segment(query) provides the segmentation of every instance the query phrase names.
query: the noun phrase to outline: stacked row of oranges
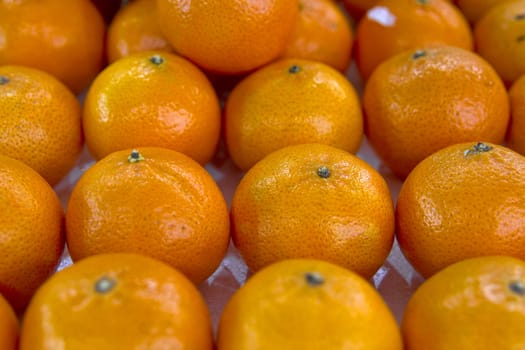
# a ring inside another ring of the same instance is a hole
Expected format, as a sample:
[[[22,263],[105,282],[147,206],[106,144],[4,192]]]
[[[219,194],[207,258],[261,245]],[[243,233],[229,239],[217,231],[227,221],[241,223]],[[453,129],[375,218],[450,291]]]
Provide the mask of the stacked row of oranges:
[[[345,344],[367,344],[368,348],[422,348],[423,339],[432,339],[429,348],[469,348],[485,342],[487,349],[523,344],[523,332],[516,331],[525,317],[525,78],[525,0],[479,1],[414,0],[346,1],[321,0],[188,2],[180,0],[135,0],[120,8],[107,27],[101,14],[90,0],[0,2],[0,247],[3,253],[0,275],[0,310],[0,345],[7,349],[16,347],[19,326],[11,307],[23,318],[20,349],[91,348],[172,348],[211,349],[214,342],[207,309],[195,286],[206,280],[224,259],[231,238],[254,276],[237,292],[223,312],[217,338],[218,348],[340,348]],[[407,259],[427,280],[413,297],[406,310],[401,333],[387,305],[367,282],[385,261],[396,237]],[[219,161],[222,149],[244,175],[234,192],[230,210],[224,195],[204,165]],[[386,166],[404,182],[396,204],[382,175],[356,155],[365,136]],[[75,165],[85,144],[96,162],[81,175],[63,209],[53,189]],[[505,318],[508,310],[520,310],[514,324],[503,331],[480,317]],[[345,75],[353,57],[365,85],[361,95]],[[75,264],[49,278],[66,245]],[[482,305],[476,312],[465,311],[470,304]],[[444,299],[431,309],[429,298]]]

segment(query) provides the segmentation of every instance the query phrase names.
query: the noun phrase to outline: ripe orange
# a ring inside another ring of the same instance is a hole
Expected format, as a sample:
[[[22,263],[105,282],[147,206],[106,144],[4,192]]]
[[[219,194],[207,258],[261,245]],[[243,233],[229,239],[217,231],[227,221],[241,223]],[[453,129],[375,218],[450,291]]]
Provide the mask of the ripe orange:
[[[336,265],[316,260],[286,260],[269,266],[252,276],[231,298],[224,309],[220,321],[217,341],[219,350],[250,349],[358,349],[402,349],[401,335],[397,324],[390,310],[379,294],[368,282],[358,275]]]
[[[525,157],[502,146],[485,143],[462,143],[445,148],[433,154],[421,162],[411,173],[401,187],[396,208],[396,233],[401,250],[417,271],[426,277],[453,263],[466,258],[487,255],[507,255],[525,259]]]
[[[219,139],[221,118],[218,98],[211,84],[205,75],[194,64],[179,56],[164,52],[142,52],[123,58],[108,67],[98,75],[88,91],[84,105],[83,124],[87,146],[96,159],[100,159],[115,151],[142,146],[152,146],[172,149],[183,153],[203,164],[210,160],[214,153]]]
[[[53,271],[57,264],[64,246],[63,217],[63,210],[56,194],[47,182],[31,168],[16,160],[0,155],[0,251],[3,252],[0,267],[0,292],[18,312],[24,308],[35,291]]]
[[[102,67],[105,30],[104,21],[97,9],[89,0],[22,0],[18,1],[0,1],[0,33],[2,33],[0,43],[0,65],[12,64],[28,66],[43,70],[51,74],[63,82],[76,94],[84,90]]]
[[[421,349],[436,350],[440,349],[455,350],[521,349],[525,343],[525,334],[522,329],[525,322],[525,264],[522,260],[505,256],[492,256],[464,260],[446,268],[423,283],[411,297],[406,307],[402,324],[402,331],[406,350]]]
[[[4,350],[16,350],[18,342],[19,334],[19,322],[13,310],[10,305],[0,292],[0,348]]]
[[[419,47],[447,45],[460,47],[465,49],[472,50],[473,42],[470,26],[461,13],[455,6],[444,0],[381,0],[376,3],[359,22],[356,35],[357,44],[356,57],[356,62],[362,77],[366,80],[380,63],[393,56],[406,50]]]
[[[250,71],[275,59],[283,53],[293,30],[298,16],[299,0],[254,0],[196,1],[190,2],[183,0],[157,0],[159,24],[164,35],[175,50],[207,70],[225,74],[235,74]]]
[[[454,2],[462,12],[467,19],[471,24],[475,24],[486,12],[494,6],[506,1],[511,1],[509,0],[454,0]]]
[[[106,45],[108,60],[111,63],[118,59],[134,53],[154,50],[161,51],[173,51],[162,34],[157,19],[156,4],[156,0],[133,0],[119,10],[108,28]]]
[[[83,141],[81,126],[81,112],[79,103],[73,94],[61,83],[49,74],[35,69],[18,66],[0,66],[0,131],[0,153],[22,161],[30,166],[42,175],[52,186],[68,173],[75,163],[82,149]]]
[[[365,86],[363,98],[363,106],[365,118],[365,133],[379,156],[392,170],[398,177],[403,178],[422,160],[437,150],[456,143],[481,140],[500,144],[504,139],[509,117],[509,104],[506,90],[501,80],[491,66],[479,56],[467,50],[451,47],[438,48],[416,49],[398,55],[386,61],[378,67]]]
[[[212,274],[219,265],[225,254],[229,243],[229,223],[228,210],[223,196],[213,179],[198,163],[178,152],[159,148],[140,148],[139,151],[126,150],[113,153],[98,162],[84,173],[73,189],[66,211],[66,237],[71,256],[76,261],[95,254],[117,252],[139,253],[156,258],[180,270],[195,283],[200,283]]]
[[[341,8],[332,0],[299,0],[299,17],[296,23],[295,29],[284,53],[283,58],[299,58],[317,61],[327,64],[343,72],[347,70],[351,60],[353,41],[353,33],[349,20]]]
[[[23,319],[20,343],[20,350],[49,349],[179,349],[212,350],[213,344],[210,316],[206,305],[200,294],[193,284],[178,271],[158,261],[144,256],[129,254],[102,254],[85,259],[53,275],[38,291],[32,300]]]
[[[509,147],[521,154],[525,156],[525,75],[524,75],[516,81],[512,86],[509,91],[511,111],[511,118],[507,135],[507,139]]]
[[[269,153],[286,146],[303,143],[323,143],[354,153],[359,149],[363,135],[363,122],[359,98],[355,90],[346,77],[336,70],[322,63],[307,60],[293,59],[284,59],[264,67],[242,80],[232,91],[225,104],[225,140],[233,162],[242,170],[246,170]]]
[[[379,173],[364,161],[349,153],[326,145],[316,144],[304,144],[287,147],[270,154],[249,170],[240,182],[234,193],[231,208],[232,233],[233,241],[250,269],[256,271],[273,262],[290,258],[311,258],[329,261],[354,271],[366,278],[370,278],[384,262],[392,246],[394,235],[394,209],[388,186]]]
[[[518,79],[521,75],[525,74],[525,1],[517,1],[505,2],[491,8],[476,24],[474,28],[474,34],[476,50],[482,56],[492,65],[507,85],[511,85],[514,80]]]

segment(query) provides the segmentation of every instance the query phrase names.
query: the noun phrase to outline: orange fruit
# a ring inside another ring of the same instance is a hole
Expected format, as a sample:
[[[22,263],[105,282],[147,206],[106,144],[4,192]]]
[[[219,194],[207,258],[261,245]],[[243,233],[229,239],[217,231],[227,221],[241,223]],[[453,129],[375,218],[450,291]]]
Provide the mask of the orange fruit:
[[[103,253],[124,252],[144,254],[160,260],[180,270],[195,283],[200,283],[212,274],[219,265],[225,254],[229,243],[229,223],[228,210],[223,196],[210,174],[197,163],[181,153],[161,148],[140,148],[140,150],[127,150],[115,152],[96,163],[82,175],[72,191],[66,211],[66,237],[72,260],[77,261],[91,255]]]
[[[322,63],[307,60],[293,59],[284,59],[266,66],[251,74],[234,87],[226,102],[224,111],[225,119],[225,141],[233,161],[241,170],[246,170],[269,153],[286,146],[303,143],[324,143],[354,153],[358,151],[363,137],[363,122],[359,98],[354,88],[345,76],[338,71]]]
[[[118,59],[129,55],[135,53],[154,50],[161,51],[173,51],[162,34],[157,19],[156,4],[156,0],[135,0],[128,3],[118,11],[108,28],[106,45],[108,60],[111,63]]]
[[[305,144],[286,147],[272,153],[259,162],[246,173],[235,190],[231,207],[232,237],[236,246],[250,270],[255,271],[276,261],[292,258],[309,258],[325,260],[337,264],[354,271],[366,278],[370,278],[384,262],[390,251],[394,237],[394,209],[388,186],[380,174],[366,162],[347,152],[326,145],[316,144]]]
[[[427,46],[439,46],[444,45],[455,46],[470,50],[473,50],[473,40],[470,26],[459,10],[452,4],[444,0],[382,0],[377,2],[373,8],[369,9],[365,16],[359,21],[356,34],[357,45],[356,56],[356,62],[362,77],[366,80],[380,63],[393,56],[409,49]]]
[[[491,8],[476,24],[474,28],[474,34],[476,51],[491,64],[501,77],[504,82],[508,85],[525,73],[525,0],[502,3]]]
[[[12,64],[28,66],[46,71],[60,80],[76,94],[84,90],[102,67],[105,32],[105,26],[104,21],[97,9],[89,0],[22,0],[18,1],[0,1],[0,33],[3,33],[0,48],[0,65]]]
[[[522,329],[525,319],[525,263],[521,260],[506,256],[491,256],[468,259],[449,266],[424,282],[411,297],[406,307],[402,324],[403,339],[407,350],[424,348],[430,350],[446,349],[451,350],[521,349],[525,343],[525,334]]]
[[[509,90],[511,114],[511,118],[507,135],[507,138],[509,147],[521,154],[525,156],[525,75],[524,75],[516,81]]]
[[[20,341],[20,350],[49,349],[194,349],[212,350],[213,345],[210,316],[206,305],[199,292],[191,282],[178,271],[163,263],[148,257],[131,254],[101,254],[76,263],[52,276],[38,291],[32,300],[23,319]]]
[[[0,268],[0,292],[17,311],[22,311],[35,291],[47,278],[53,271],[58,263],[64,246],[63,218],[64,213],[57,195],[46,181],[32,169],[19,161],[0,155],[0,249],[3,253]]]
[[[379,0],[342,0],[342,2],[345,8],[350,14],[352,17],[358,20],[366,13],[368,9],[372,8]]]
[[[285,260],[267,267],[249,278],[245,285],[235,292],[225,307],[220,320],[217,344],[219,350],[250,349],[382,349],[402,349],[402,342],[399,328],[390,310],[380,295],[368,282],[358,275],[334,264],[316,260]],[[382,333],[379,338],[377,332]]]
[[[401,249],[407,259],[425,278],[455,262],[472,257],[488,255],[507,255],[525,259],[525,157],[502,146],[482,142],[457,144],[438,151],[421,162],[411,173],[401,187],[396,208],[396,234]]]
[[[29,165],[39,173],[52,185],[58,183],[70,170],[74,165],[82,149],[83,141],[81,125],[81,110],[79,102],[71,92],[61,83],[49,74],[35,69],[18,66],[0,66],[0,131],[0,153],[19,160]]]
[[[292,35],[283,56],[285,58],[299,58],[317,61],[327,64],[343,72],[346,71],[350,63],[353,43],[353,33],[349,20],[341,8],[332,0],[299,0],[299,17]]]
[[[180,53],[207,70],[224,74],[235,74],[250,71],[267,63],[279,57],[284,51],[294,28],[298,16],[299,0],[259,0],[255,2],[247,0],[235,0],[195,2],[190,2],[183,0],[157,0],[158,20],[162,32],[176,52]]]
[[[499,144],[504,140],[509,118],[509,104],[506,89],[494,69],[478,55],[463,49],[452,47],[440,47],[438,48],[416,49],[398,55],[386,61],[377,68],[365,86],[363,98],[363,107],[365,119],[365,132],[371,144],[379,156],[399,178],[404,178],[422,160],[437,150],[456,143],[480,140]]]
[[[475,24],[490,8],[501,3],[510,0],[454,0],[454,2],[464,15],[471,24]]]
[[[18,342],[19,334],[19,322],[13,310],[10,305],[4,297],[0,293],[0,348],[4,350],[16,350]]]
[[[183,153],[203,164],[210,160],[214,153],[219,140],[221,119],[218,98],[209,80],[195,65],[183,58],[174,54],[158,52],[142,52],[123,58],[108,67],[98,75],[88,91],[84,105],[83,124],[87,146],[96,159],[100,159],[115,151],[142,146],[152,146],[172,149]]]

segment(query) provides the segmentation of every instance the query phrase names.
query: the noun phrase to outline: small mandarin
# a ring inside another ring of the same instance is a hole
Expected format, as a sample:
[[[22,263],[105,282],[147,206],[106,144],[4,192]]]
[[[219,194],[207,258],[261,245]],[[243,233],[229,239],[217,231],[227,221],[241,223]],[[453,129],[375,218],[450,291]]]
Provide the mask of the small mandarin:
[[[525,75],[524,75],[513,84],[509,91],[511,112],[511,119],[507,135],[507,139],[509,147],[521,154],[525,156]]]
[[[76,94],[82,92],[102,68],[104,54],[105,26],[103,18],[90,0],[21,0],[17,1],[0,1],[0,8],[0,65],[23,65],[46,71],[61,81]]]
[[[210,315],[202,296],[192,283],[180,272],[161,262],[145,256],[130,254],[100,254],[78,262],[54,274],[38,291],[32,300],[23,318],[20,340],[20,350],[93,349],[123,350],[132,349],[179,349],[212,350],[213,344]]]
[[[299,4],[298,0],[260,0],[256,1],[246,0],[202,1],[170,0],[157,0],[158,22],[162,32],[174,50],[209,71],[224,74],[237,74],[250,71],[270,62],[278,57],[283,53],[293,31],[298,15]]]
[[[525,264],[523,260],[505,256],[488,256],[463,260],[445,268],[424,282],[414,293],[407,304],[402,322],[402,332],[406,350],[426,349],[431,350],[472,350],[521,349],[525,343],[525,335],[523,325],[525,321]]]
[[[0,131],[0,154],[20,160],[33,168],[52,185],[57,184],[73,167],[82,149],[83,141],[81,122],[81,108],[77,99],[65,86],[52,76],[42,71],[31,68],[19,66],[0,66]]]
[[[314,258],[332,262],[354,271],[366,278],[370,278],[384,262],[392,246],[394,235],[394,209],[388,186],[379,173],[364,161],[349,153],[330,146],[319,144],[302,144],[283,148],[270,154],[251,168],[241,180],[234,193],[231,207],[232,237],[235,245],[251,270],[256,271],[271,263],[288,258]]]
[[[66,239],[71,256],[74,262],[99,253],[127,252],[147,255],[162,261],[178,269],[197,284],[209,277],[219,265],[226,253],[230,238],[228,211],[224,197],[210,174],[195,161],[181,153],[167,149],[142,147],[137,150],[116,151],[99,161],[85,172],[73,188],[66,211]]]
[[[384,163],[400,178],[405,178],[419,162],[437,150],[456,143],[481,140],[494,143],[501,143],[504,139],[510,114],[508,96],[504,85],[494,69],[484,60],[473,52],[453,47],[437,47],[431,48],[409,50],[386,61],[377,68],[365,85],[363,100],[363,106],[365,121],[365,132],[371,144]]]
[[[232,160],[242,170],[247,170],[266,155],[285,146],[303,143],[324,143],[354,153],[359,149],[363,135],[363,121],[359,99],[356,90],[342,73],[322,63],[308,60],[294,59],[283,59],[268,65],[249,75],[234,87],[226,102],[224,110],[225,120],[225,141]]]
[[[425,278],[453,263],[471,257],[490,255],[507,255],[525,259],[525,157],[503,146],[481,143],[463,143],[450,146],[438,151],[425,159],[411,172],[402,186],[397,200],[396,213],[396,233],[399,246],[407,259]]]
[[[119,10],[108,28],[106,45],[108,60],[110,64],[118,59],[129,55],[135,53],[147,51],[173,51],[162,34],[157,20],[156,5],[156,0],[133,0]]]
[[[286,260],[271,265],[253,275],[231,298],[223,310],[219,325],[217,345],[219,350],[298,349],[364,349],[401,350],[403,347],[399,328],[390,310],[379,294],[365,279],[354,273],[336,265],[321,260]]]
[[[349,66],[351,60],[353,41],[353,32],[348,19],[341,8],[332,0],[299,0],[299,17],[296,24],[295,29],[284,53],[282,58],[299,58],[322,62],[329,65],[342,72],[346,71]]]
[[[474,28],[474,34],[476,51],[490,63],[498,73],[504,82],[509,85],[525,73],[525,0],[505,2],[491,8],[476,24]]]
[[[37,173],[22,162],[0,155],[0,251],[3,252],[0,267],[0,294],[6,298],[17,312],[23,310],[36,290],[48,277],[54,270],[58,263],[64,247],[64,213],[59,200],[56,194],[48,183]]]
[[[219,140],[221,119],[219,102],[212,85],[202,71],[189,61],[177,55],[165,52],[142,52],[121,59],[109,66],[98,75],[88,91],[84,105],[83,116],[83,126],[87,146],[96,159],[100,159],[116,151],[136,147],[147,146],[167,148],[184,153],[202,164],[208,162],[215,152]]]
[[[356,34],[356,63],[363,79],[368,79],[374,70],[380,63],[393,56],[406,50],[419,47],[448,45],[455,46],[469,50],[473,50],[473,40],[470,26],[461,13],[454,5],[444,0],[381,0],[368,10],[365,16],[359,21]]]

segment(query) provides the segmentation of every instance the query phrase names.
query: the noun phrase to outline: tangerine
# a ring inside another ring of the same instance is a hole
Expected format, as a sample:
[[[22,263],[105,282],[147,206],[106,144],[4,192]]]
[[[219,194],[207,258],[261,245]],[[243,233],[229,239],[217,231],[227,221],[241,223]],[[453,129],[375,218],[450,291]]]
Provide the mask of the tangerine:
[[[144,148],[137,150],[126,150],[114,152],[96,163],[84,173],[74,187],[69,200],[66,212],[66,239],[72,259],[77,261],[92,255],[103,253],[126,252],[148,255],[177,268],[197,284],[209,277],[219,265],[226,253],[230,238],[228,210],[222,193],[209,173],[195,161],[179,152],[161,148]]]
[[[484,142],[474,143],[470,142],[453,145],[436,152],[418,164],[403,183],[398,197],[396,209],[396,233],[399,246],[409,262],[425,277],[429,276],[457,261],[472,257],[490,255],[507,255],[525,259],[525,157],[505,147]]]

